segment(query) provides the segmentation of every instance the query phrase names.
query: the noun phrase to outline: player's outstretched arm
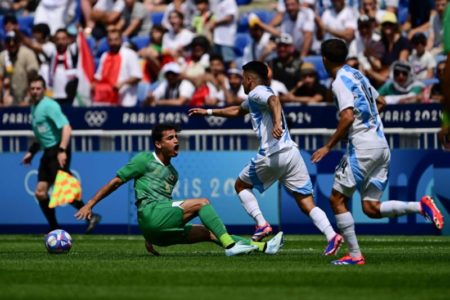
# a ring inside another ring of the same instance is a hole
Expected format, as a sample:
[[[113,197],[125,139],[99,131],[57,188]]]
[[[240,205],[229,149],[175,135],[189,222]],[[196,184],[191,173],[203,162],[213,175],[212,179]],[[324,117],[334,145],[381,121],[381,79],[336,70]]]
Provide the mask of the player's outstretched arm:
[[[90,199],[75,215],[75,216],[78,220],[85,219],[90,219],[92,215],[92,209],[96,204],[109,195],[122,185],[124,182],[123,180],[116,176],[99,190],[100,191],[97,191],[93,198]]]
[[[282,109],[281,104],[278,97],[276,96],[271,96],[268,100],[268,105],[272,113],[273,123],[273,127],[272,134],[274,138],[279,139],[280,139],[283,133],[281,114]]]
[[[326,156],[331,149],[342,139],[346,136],[349,128],[353,122],[354,118],[353,107],[350,107],[340,112],[339,116],[340,116],[339,122],[336,130],[331,137],[327,144],[313,153],[311,160],[314,164],[318,162],[323,159],[322,158]]]
[[[383,96],[379,96],[376,100],[376,102],[378,113],[381,113],[384,109],[386,106],[386,101]]]
[[[203,116],[212,115],[216,116],[229,118],[241,116],[245,115],[248,112],[239,105],[234,105],[236,106],[231,106],[223,108],[211,109],[195,108],[189,109],[188,114],[190,116]]]

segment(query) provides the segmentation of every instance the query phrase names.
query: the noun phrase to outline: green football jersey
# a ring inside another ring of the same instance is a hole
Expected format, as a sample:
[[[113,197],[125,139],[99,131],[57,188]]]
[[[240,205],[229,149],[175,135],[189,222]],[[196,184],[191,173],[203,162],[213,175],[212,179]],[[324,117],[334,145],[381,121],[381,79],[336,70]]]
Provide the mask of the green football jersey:
[[[63,127],[70,123],[62,111],[60,105],[55,100],[45,97],[36,104],[31,106],[32,126],[33,131],[42,148],[45,149],[56,145],[60,143],[62,135],[61,132]]]
[[[126,182],[134,178],[134,184],[136,204],[138,208],[143,205],[147,204],[154,201],[172,201],[172,192],[178,180],[178,173],[174,167],[170,164],[166,166],[158,159],[154,153],[150,152],[140,152],[131,159],[128,164],[117,171],[117,176]]]

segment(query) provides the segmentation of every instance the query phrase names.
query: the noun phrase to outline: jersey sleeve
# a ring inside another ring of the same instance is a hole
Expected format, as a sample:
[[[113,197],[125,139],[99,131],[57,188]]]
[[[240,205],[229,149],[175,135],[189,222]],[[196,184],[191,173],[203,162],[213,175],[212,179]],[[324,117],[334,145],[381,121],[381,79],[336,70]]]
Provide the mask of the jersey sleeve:
[[[259,104],[267,104],[268,100],[271,96],[274,96],[274,93],[270,87],[266,87],[260,86],[256,88],[249,93],[249,100],[253,101]]]
[[[60,106],[54,100],[52,104],[48,106],[47,115],[52,121],[56,126],[59,129],[69,124],[69,122],[67,118],[62,111]]]
[[[147,164],[148,160],[146,157],[146,153],[140,153],[136,155],[127,163],[127,164],[118,170],[116,174],[119,178],[125,182],[126,182],[132,179],[137,178],[143,175],[147,170]]]
[[[337,100],[337,103],[339,112],[343,111],[345,109],[350,107],[354,107],[354,97],[350,89],[351,79],[341,75],[339,78],[338,76],[332,86],[333,92]]]
[[[249,111],[249,102],[248,98],[244,100],[241,104],[241,108],[246,111]]]

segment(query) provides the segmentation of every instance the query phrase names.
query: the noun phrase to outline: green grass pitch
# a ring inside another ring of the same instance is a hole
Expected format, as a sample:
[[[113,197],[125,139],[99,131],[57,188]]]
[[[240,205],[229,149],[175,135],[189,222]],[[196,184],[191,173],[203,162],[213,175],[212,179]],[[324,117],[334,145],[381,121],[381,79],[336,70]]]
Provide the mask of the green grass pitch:
[[[158,258],[147,254],[141,236],[75,235],[72,250],[68,255],[47,255],[43,242],[43,236],[33,235],[0,235],[0,299],[190,299],[225,299],[229,300],[248,299],[333,299],[372,299],[377,300],[450,299],[450,237],[360,236],[360,243],[366,257],[366,266],[333,266],[328,263],[332,259],[321,255],[325,245],[321,236],[287,235],[285,241],[285,246],[277,256],[254,254],[238,257],[225,257],[222,249],[213,244],[207,243],[157,248],[163,254]]]

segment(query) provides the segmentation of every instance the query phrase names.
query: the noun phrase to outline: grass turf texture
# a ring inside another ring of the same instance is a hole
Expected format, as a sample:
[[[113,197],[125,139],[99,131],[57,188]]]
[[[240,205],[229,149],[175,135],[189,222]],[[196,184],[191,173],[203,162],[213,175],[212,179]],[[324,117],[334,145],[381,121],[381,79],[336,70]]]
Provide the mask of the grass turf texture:
[[[254,254],[238,257],[225,257],[222,249],[213,244],[208,243],[157,248],[163,256],[155,257],[146,253],[142,236],[89,236],[75,235],[72,249],[69,254],[51,255],[46,252],[43,242],[43,236],[31,235],[1,235],[0,240],[0,299],[222,299],[372,299],[376,300],[387,299],[450,299],[450,237],[395,237],[361,236],[360,243],[366,256],[366,266],[333,266],[329,264],[330,258],[321,255],[325,245],[321,236],[286,236],[284,249],[276,256]]]

